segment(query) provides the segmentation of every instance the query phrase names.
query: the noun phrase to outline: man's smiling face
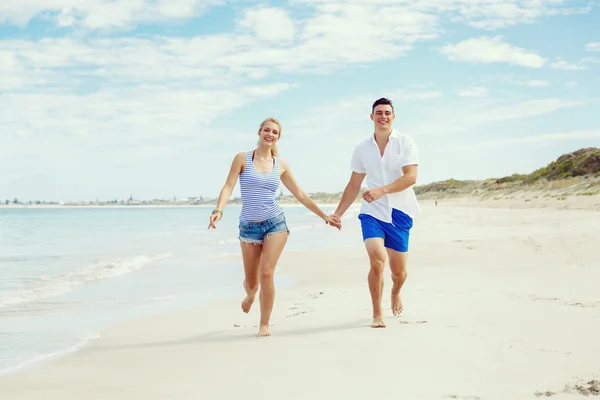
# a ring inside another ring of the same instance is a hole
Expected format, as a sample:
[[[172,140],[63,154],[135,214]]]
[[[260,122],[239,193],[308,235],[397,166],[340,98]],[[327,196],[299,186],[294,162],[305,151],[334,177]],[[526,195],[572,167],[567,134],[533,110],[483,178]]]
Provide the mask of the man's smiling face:
[[[373,114],[370,115],[371,119],[374,123],[376,129],[380,129],[384,130],[390,128],[395,117],[394,112],[391,105],[386,104],[377,105],[374,109]]]

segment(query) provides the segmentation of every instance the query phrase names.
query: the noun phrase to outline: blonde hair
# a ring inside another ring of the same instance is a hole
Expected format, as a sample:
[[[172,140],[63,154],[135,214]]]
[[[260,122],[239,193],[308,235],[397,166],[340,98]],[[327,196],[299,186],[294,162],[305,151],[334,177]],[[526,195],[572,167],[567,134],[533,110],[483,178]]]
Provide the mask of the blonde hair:
[[[267,122],[271,122],[276,124],[278,126],[279,130],[279,138],[281,137],[282,131],[281,125],[278,119],[277,119],[273,117],[268,117],[261,123],[258,131],[259,133]],[[279,155],[279,150],[277,144],[278,143],[273,143],[273,145],[271,149],[271,153],[273,157],[278,157]]]

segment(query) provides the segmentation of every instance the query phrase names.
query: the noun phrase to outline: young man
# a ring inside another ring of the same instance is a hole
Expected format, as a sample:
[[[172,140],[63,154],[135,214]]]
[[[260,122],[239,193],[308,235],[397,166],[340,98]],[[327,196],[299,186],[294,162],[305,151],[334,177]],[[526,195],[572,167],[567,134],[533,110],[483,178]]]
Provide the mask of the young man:
[[[372,300],[373,314],[372,328],[385,327],[381,303],[384,283],[383,270],[388,255],[393,284],[391,295],[392,312],[397,317],[403,310],[400,291],[407,277],[406,267],[410,230],[413,224],[413,219],[421,211],[412,186],[416,183],[419,159],[417,147],[412,138],[399,132],[392,127],[395,116],[392,102],[385,98],[381,98],[373,103],[370,117],[374,124],[374,133],[356,146],[351,161],[352,174],[333,217],[341,218],[359,194],[362,182],[366,176],[368,189],[364,193],[359,218],[361,222],[362,235],[370,261],[370,271],[368,275],[368,282]]]

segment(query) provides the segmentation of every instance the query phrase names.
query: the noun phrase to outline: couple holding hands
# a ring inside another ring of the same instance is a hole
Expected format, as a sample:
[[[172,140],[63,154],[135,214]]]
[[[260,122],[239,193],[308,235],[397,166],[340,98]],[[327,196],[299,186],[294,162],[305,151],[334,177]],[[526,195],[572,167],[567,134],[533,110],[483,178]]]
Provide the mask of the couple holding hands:
[[[281,125],[276,118],[266,118],[258,129],[259,143],[254,150],[237,154],[232,163],[228,176],[219,196],[217,204],[210,217],[209,228],[216,229],[216,224],[222,217],[224,208],[238,179],[240,183],[242,206],[240,216],[239,233],[245,276],[243,283],[246,294],[241,306],[244,312],[248,313],[258,293],[261,313],[258,336],[270,336],[269,323],[275,296],[274,271],[288,238],[289,231],[283,210],[275,199],[281,182],[292,193],[297,200],[331,226],[341,229],[341,218],[358,197],[363,182],[366,177],[368,190],[363,193],[363,201],[358,217],[361,224],[362,237],[370,262],[368,282],[373,308],[373,321],[371,326],[375,328],[385,327],[381,303],[384,279],[383,274],[386,257],[389,261],[393,285],[391,292],[391,304],[394,315],[399,315],[403,309],[400,291],[407,277],[406,267],[410,231],[413,225],[413,219],[419,214],[419,206],[413,188],[417,178],[418,161],[418,150],[412,138],[395,130],[392,126],[395,116],[392,100],[381,98],[373,103],[370,117],[374,124],[374,132],[356,146],[352,155],[350,164],[352,172],[336,211],[328,216],[297,184],[288,165],[279,155],[277,144],[281,136]]]

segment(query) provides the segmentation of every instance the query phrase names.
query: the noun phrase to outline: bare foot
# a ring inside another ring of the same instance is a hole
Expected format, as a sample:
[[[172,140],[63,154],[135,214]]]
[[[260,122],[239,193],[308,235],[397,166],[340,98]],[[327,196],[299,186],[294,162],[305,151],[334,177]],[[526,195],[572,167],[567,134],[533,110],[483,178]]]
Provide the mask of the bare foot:
[[[254,297],[252,297],[246,296],[242,302],[241,306],[244,313],[248,313],[249,312],[254,301]]]
[[[391,299],[392,311],[394,316],[398,316],[402,313],[403,309],[403,306],[400,294],[399,293],[395,295],[392,293]]]
[[[254,301],[256,296],[257,290],[251,291],[247,288],[245,281],[243,285],[245,290],[247,294],[246,298],[242,301],[241,307],[244,313],[248,313],[249,312]]]
[[[258,336],[261,337],[271,336],[270,335],[268,328],[268,325],[260,325]]]
[[[386,324],[384,322],[382,317],[374,317],[371,327],[374,328],[385,328],[386,326]]]

